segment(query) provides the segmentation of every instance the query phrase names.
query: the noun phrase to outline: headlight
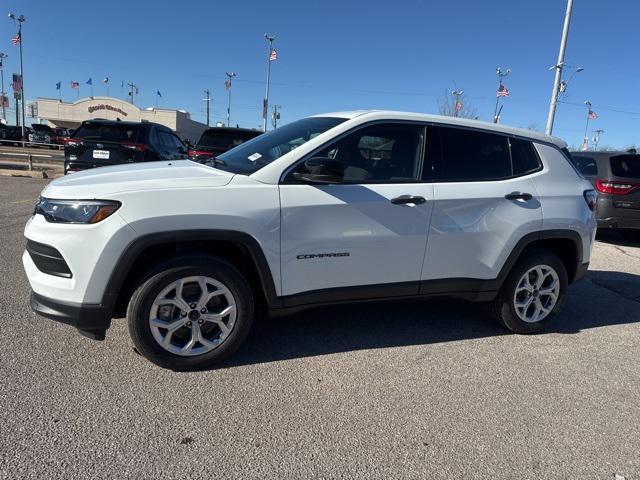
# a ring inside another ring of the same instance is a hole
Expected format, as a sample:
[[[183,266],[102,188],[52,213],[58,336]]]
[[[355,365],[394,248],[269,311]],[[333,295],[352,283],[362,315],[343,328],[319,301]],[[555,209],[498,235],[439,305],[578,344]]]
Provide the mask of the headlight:
[[[54,199],[40,198],[36,205],[34,213],[43,215],[48,222],[57,223],[92,224],[98,223],[113,214],[122,204],[116,201],[90,200],[58,200]]]

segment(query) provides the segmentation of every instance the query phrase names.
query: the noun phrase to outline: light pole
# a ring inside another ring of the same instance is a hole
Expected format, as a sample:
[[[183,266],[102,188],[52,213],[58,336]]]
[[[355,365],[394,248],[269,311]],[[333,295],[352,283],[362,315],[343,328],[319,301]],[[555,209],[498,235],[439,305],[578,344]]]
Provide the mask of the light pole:
[[[493,122],[497,124],[499,119],[499,114],[498,109],[499,101],[502,96],[508,96],[508,90],[504,88],[502,83],[503,79],[511,73],[510,67],[504,72],[499,65],[496,69],[496,73],[498,80],[498,87],[496,93],[496,102],[494,111]]]
[[[139,90],[137,85],[136,85],[131,82],[130,82],[126,84],[130,89],[128,95],[130,96],[132,105],[133,104],[135,104],[134,98],[135,94],[138,94]]]
[[[461,88],[460,90],[455,90],[451,93],[454,97],[454,117],[458,117],[459,113],[462,109],[463,105],[460,99],[464,92]]]
[[[226,75],[228,79],[225,81],[225,88],[227,89],[228,93],[228,98],[227,119],[227,126],[229,127],[230,125],[231,99],[232,79],[237,76],[237,74],[233,72],[226,72]]]
[[[584,151],[588,150],[588,130],[589,122],[592,118],[593,116],[595,120],[595,115],[592,110],[592,106],[591,102],[587,100],[583,103],[587,106],[587,109],[586,122],[582,148]]]
[[[24,87],[23,64],[23,46],[22,29],[22,25],[26,20],[25,15],[21,15],[16,18],[13,13],[9,13],[8,17],[18,22],[18,26],[19,28],[18,32],[20,65],[20,73],[21,81],[20,90],[21,102],[22,124],[21,129],[22,139],[25,140],[25,106]]]
[[[557,61],[554,67],[556,71],[552,91],[546,128],[546,133],[551,136],[553,127],[561,83],[562,72],[564,65],[564,59],[572,12],[573,0],[567,0],[567,4],[559,52]]]
[[[598,130],[593,131],[594,136],[593,137],[594,147],[594,151],[597,151],[600,138],[601,134],[604,133],[604,130],[600,129],[596,129]]]
[[[269,102],[270,78],[271,70],[271,62],[275,60],[273,46],[273,42],[277,37],[274,35],[265,34],[264,37],[269,43],[269,47],[267,59],[268,64],[267,79],[266,86],[265,97],[263,101],[263,131],[266,132],[267,128],[268,106]]]
[[[0,51],[0,72],[1,88],[2,92],[1,93],[2,97],[1,102],[2,100],[2,117],[6,124],[6,112],[5,97],[6,97],[4,85],[4,59],[9,56],[4,53]]]

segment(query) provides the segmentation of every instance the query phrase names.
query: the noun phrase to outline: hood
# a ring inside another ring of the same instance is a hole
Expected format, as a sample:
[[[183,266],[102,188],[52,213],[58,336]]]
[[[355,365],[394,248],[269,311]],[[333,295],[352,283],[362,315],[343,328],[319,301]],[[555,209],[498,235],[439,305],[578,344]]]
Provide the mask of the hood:
[[[115,166],[97,168],[74,173],[57,179],[50,183],[42,192],[42,197],[62,199],[108,199],[121,192],[166,189],[208,187],[220,187],[228,184],[235,174],[220,170],[187,160],[172,161],[150,162],[123,164]]]

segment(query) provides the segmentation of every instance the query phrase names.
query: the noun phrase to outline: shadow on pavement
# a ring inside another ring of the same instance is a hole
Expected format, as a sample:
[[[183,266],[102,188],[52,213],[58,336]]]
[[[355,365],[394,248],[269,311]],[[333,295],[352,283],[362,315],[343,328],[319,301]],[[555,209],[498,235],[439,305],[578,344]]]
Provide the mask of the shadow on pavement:
[[[422,300],[406,302],[392,301],[316,308],[287,316],[260,320],[255,325],[243,347],[221,368],[361,350],[428,344],[511,334],[499,325],[490,315],[488,306],[455,300]],[[581,282],[570,288],[562,312],[545,333],[576,334],[585,329],[640,321],[640,276],[621,272],[593,271]],[[630,302],[639,302],[636,309]]]

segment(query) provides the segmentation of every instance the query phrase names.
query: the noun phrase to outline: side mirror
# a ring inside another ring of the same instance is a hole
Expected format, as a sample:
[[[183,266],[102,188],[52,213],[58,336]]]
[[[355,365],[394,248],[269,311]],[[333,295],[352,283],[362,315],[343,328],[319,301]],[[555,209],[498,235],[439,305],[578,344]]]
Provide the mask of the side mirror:
[[[299,181],[307,183],[324,184],[329,184],[342,183],[344,174],[344,167],[342,163],[330,157],[314,157],[309,159],[304,163],[308,173],[293,172],[293,178]]]

